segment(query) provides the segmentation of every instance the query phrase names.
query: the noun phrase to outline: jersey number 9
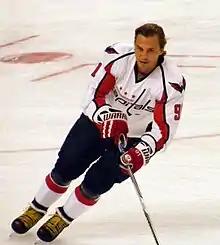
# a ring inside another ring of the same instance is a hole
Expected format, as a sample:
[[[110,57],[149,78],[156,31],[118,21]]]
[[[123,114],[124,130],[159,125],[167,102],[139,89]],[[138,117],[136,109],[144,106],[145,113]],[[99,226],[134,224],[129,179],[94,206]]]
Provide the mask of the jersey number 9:
[[[175,104],[174,107],[174,120],[176,121],[180,120],[182,108],[182,104]]]

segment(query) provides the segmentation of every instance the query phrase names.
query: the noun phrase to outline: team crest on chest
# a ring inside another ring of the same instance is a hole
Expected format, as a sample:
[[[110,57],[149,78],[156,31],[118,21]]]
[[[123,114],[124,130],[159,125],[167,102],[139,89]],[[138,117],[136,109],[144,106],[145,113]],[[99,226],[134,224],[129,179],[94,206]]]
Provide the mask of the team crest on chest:
[[[151,114],[154,110],[154,107],[150,106],[152,101],[150,97],[150,91],[146,89],[144,89],[138,93],[134,94],[135,93],[129,94],[127,91],[123,91],[123,88],[121,87],[118,88],[120,89],[116,88],[113,89],[114,99],[115,102],[120,104],[124,106],[126,110],[128,116],[136,115],[140,115],[140,112],[143,111],[151,112]],[[147,98],[146,99],[143,103],[143,98]]]

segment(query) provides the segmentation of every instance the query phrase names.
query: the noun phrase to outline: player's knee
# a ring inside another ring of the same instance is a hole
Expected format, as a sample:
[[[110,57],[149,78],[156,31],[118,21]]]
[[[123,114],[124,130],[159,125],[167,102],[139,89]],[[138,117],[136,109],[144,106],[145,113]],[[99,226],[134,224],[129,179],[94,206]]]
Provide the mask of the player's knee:
[[[70,180],[64,175],[61,174],[63,173],[59,173],[56,169],[57,168],[54,168],[51,173],[51,177],[53,181],[57,184],[61,186],[66,186],[70,184],[71,180]]]
[[[87,199],[96,200],[99,198],[100,194],[95,193],[88,188],[87,187],[83,181],[80,186],[81,194],[82,192],[83,196],[87,198]]]
[[[111,189],[115,182],[114,180],[108,181],[95,181],[91,178],[85,178],[82,183],[82,185],[88,193],[92,193],[92,196],[99,196],[105,193]]]
[[[86,189],[93,193],[97,195],[101,195],[101,194],[105,193],[110,190],[113,186],[114,185],[118,170],[117,168],[113,166],[108,168],[106,168],[99,163],[98,165],[94,166],[92,166],[92,168],[88,170],[83,181],[83,187],[84,185]]]

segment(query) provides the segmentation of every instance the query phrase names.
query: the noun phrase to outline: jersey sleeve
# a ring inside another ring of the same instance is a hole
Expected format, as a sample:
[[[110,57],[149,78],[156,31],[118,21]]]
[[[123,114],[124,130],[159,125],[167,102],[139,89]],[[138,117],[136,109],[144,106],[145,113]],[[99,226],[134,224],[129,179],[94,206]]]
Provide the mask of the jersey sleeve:
[[[158,152],[168,144],[171,140],[175,134],[178,127],[180,121],[184,98],[185,88],[186,85],[184,77],[181,77],[181,81],[176,83],[169,83],[163,86],[164,88],[161,99],[156,101],[153,117],[152,130],[142,135],[141,139],[147,142],[151,147],[154,153]]]
[[[131,45],[129,45],[121,43],[116,43],[110,46],[109,46],[105,49],[104,54],[102,59],[97,65],[93,72],[91,74],[92,79],[89,85],[85,99],[83,109],[84,113],[92,120],[93,120],[93,116],[97,109],[104,105],[106,105],[106,97],[110,91],[114,88],[116,81],[116,80],[113,74],[112,76],[111,70],[115,60],[116,60],[121,56],[128,52],[131,48]]]
[[[106,104],[106,97],[108,93],[112,90],[114,86],[116,81],[114,76],[111,73],[112,62],[117,56],[117,52],[114,48],[113,46],[109,46],[105,51],[103,57],[103,58],[96,66],[94,70],[91,74],[91,80],[88,87],[84,102],[83,109],[84,113],[92,120],[93,120],[93,115],[97,109]]]

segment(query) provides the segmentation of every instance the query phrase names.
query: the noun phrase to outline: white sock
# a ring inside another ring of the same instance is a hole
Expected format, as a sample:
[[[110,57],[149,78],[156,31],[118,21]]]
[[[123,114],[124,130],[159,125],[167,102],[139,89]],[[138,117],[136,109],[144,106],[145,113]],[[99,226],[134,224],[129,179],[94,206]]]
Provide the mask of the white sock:
[[[51,206],[54,202],[58,200],[61,195],[67,190],[68,186],[61,186],[55,183],[51,177],[51,174],[48,174],[45,179],[44,183],[43,184],[40,188],[35,197],[36,202],[41,205],[47,208]],[[35,202],[32,202],[33,205],[36,206]],[[38,208],[37,206],[36,208]]]
[[[75,219],[91,208],[92,206],[96,204],[98,200],[93,200],[86,198],[83,194],[80,189],[80,186],[77,186],[75,190],[70,196],[67,200],[63,207],[63,209],[67,216],[68,216],[72,219]]]

